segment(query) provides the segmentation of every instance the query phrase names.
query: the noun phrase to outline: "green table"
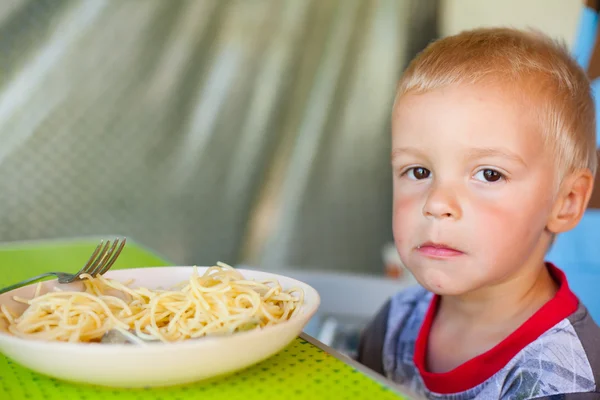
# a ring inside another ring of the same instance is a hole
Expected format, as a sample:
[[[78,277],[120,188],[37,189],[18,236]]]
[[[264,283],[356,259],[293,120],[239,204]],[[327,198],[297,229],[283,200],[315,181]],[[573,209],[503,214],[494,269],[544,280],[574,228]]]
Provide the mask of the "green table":
[[[111,399],[150,400],[157,399],[171,400],[202,399],[250,400],[287,399],[401,399],[398,389],[384,378],[331,349],[307,335],[302,334],[284,350],[265,361],[229,376],[182,386],[146,389],[116,389],[63,382],[31,371],[13,362],[0,354],[0,400],[40,399],[55,400],[70,399],[99,399],[106,396]],[[24,242],[0,245],[0,288],[43,272],[54,270],[76,272],[87,260],[100,239],[91,238],[62,241]],[[113,269],[171,265],[169,262],[129,240]]]

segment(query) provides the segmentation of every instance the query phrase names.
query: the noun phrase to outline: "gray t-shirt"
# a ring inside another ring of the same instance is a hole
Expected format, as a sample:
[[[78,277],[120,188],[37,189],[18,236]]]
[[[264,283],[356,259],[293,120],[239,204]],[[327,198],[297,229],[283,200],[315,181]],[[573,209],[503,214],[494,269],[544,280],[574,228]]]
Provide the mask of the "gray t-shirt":
[[[587,400],[600,398],[597,383],[600,378],[600,329],[590,316],[587,310],[570,290],[564,274],[556,267],[548,265],[550,271],[559,284],[559,290],[553,298],[512,334],[492,349],[470,360],[451,371],[439,374],[427,372],[425,365],[425,352],[429,330],[434,316],[439,298],[421,287],[412,288],[395,295],[382,309],[362,335],[357,360],[425,398],[437,400],[544,399]]]

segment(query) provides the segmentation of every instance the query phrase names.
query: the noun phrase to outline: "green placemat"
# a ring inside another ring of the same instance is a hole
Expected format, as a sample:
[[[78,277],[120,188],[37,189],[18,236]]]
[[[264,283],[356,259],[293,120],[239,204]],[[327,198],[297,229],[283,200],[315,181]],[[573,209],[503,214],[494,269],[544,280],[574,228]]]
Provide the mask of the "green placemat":
[[[112,399],[143,400],[175,400],[194,399],[229,400],[306,399],[399,399],[395,393],[350,366],[327,354],[303,339],[298,338],[283,351],[263,362],[247,369],[226,377],[182,386],[145,389],[115,389],[67,383],[32,372],[8,360],[0,360],[0,391],[5,394],[0,398],[13,400],[30,399],[62,400],[67,399],[99,399],[105,397]]]
[[[42,399],[52,400],[75,399],[89,400],[107,397],[111,399],[146,400],[224,399],[228,400],[309,399],[400,399],[397,394],[381,383],[303,339],[299,337],[284,350],[265,361],[237,373],[224,377],[182,386],[142,389],[115,389],[64,382],[31,371],[0,355],[0,400]],[[86,240],[82,241],[23,243],[0,246],[0,287],[11,284],[36,274],[55,269],[76,272],[88,258],[98,241]],[[129,268],[171,264],[129,240],[114,268]]]
[[[87,238],[83,239],[17,242],[0,244],[0,288],[35,275],[50,271],[76,272],[86,263],[95,247],[100,243],[101,238]],[[174,264],[144,248],[128,238],[126,245],[112,268],[113,269],[153,266],[166,266]],[[106,236],[110,240],[115,238]]]

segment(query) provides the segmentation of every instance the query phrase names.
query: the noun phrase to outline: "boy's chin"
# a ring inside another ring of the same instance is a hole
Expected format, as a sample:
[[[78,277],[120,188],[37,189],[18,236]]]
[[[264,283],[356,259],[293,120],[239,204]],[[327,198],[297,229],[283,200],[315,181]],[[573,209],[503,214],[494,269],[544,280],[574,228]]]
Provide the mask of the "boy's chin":
[[[463,290],[459,288],[445,287],[441,288],[433,286],[426,285],[422,285],[424,288],[433,293],[440,296],[458,296],[466,294],[469,291]]]
[[[468,293],[473,289],[464,283],[466,282],[457,282],[457,280],[442,273],[434,273],[430,272],[425,274],[413,274],[419,284],[432,293],[442,296],[459,296]]]

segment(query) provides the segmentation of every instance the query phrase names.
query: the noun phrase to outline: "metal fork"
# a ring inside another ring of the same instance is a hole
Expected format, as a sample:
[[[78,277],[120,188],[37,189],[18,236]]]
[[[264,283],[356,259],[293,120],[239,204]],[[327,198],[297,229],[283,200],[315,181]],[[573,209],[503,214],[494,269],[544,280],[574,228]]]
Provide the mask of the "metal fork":
[[[121,252],[127,240],[124,237],[120,243],[117,237],[111,246],[111,242],[107,240],[105,244],[102,240],[92,254],[89,259],[81,270],[74,274],[59,272],[48,272],[25,280],[4,288],[0,289],[0,294],[16,289],[50,276],[56,276],[58,279],[58,283],[62,284],[71,283],[80,278],[81,274],[88,274],[94,277],[106,273],[112,266]]]

